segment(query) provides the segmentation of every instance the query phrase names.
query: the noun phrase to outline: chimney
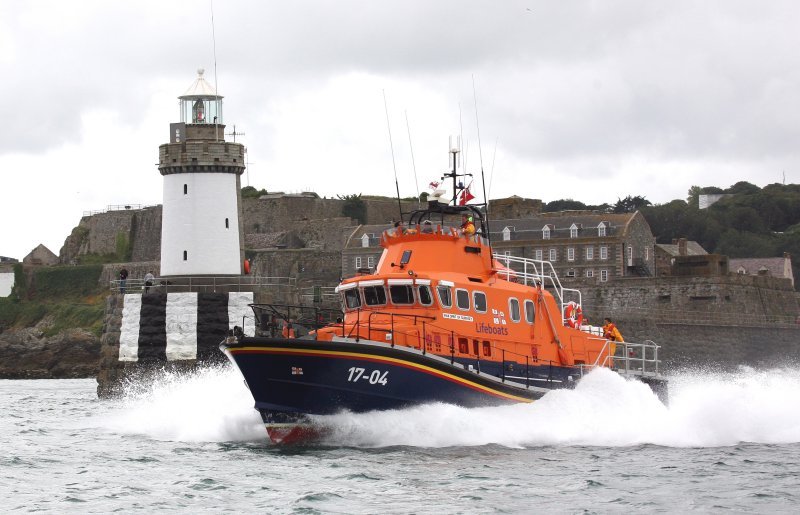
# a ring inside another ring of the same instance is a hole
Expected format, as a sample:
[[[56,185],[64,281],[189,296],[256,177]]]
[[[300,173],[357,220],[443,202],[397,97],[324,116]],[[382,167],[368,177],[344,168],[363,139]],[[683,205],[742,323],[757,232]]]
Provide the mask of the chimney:
[[[678,252],[679,256],[686,256],[687,254],[687,239],[685,238],[679,238],[677,241],[678,248]]]

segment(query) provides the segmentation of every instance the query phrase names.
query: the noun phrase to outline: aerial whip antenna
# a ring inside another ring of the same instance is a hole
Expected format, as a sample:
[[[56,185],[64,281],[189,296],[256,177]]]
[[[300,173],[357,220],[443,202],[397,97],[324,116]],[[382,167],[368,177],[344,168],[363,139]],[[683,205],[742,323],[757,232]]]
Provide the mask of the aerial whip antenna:
[[[392,160],[394,171],[398,204],[398,207],[400,215],[400,222],[403,222],[403,215],[402,208],[399,191],[399,184],[397,176],[396,166],[392,140],[390,124],[389,121],[388,106],[385,93],[385,90],[382,90],[384,102],[387,124]]]
[[[213,8],[213,0],[210,1],[211,13],[212,35],[213,54],[214,62],[214,78],[215,98],[216,116],[219,116],[220,110],[218,89],[217,72],[216,44],[215,37],[215,28]],[[219,141],[219,124],[215,122],[215,141]]]
[[[472,74],[473,93],[476,118],[477,133],[479,152],[479,157],[481,169],[481,175],[484,197],[484,201],[486,213],[485,218],[486,219],[487,231],[486,238],[491,246],[490,230],[488,229],[489,219],[489,204],[485,181],[485,177],[482,158],[482,154],[480,133],[478,113],[477,98],[474,77]]]
[[[407,126],[408,135],[410,151],[415,181],[416,190],[418,199],[420,198],[420,194],[418,180],[413,151],[412,140],[411,141],[410,126],[408,120],[407,111],[405,111],[405,115]]]

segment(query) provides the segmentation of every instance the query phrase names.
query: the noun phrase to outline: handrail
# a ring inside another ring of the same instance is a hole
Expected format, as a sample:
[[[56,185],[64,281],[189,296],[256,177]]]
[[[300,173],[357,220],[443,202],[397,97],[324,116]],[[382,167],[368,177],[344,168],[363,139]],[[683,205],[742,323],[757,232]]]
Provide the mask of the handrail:
[[[111,291],[117,293],[134,293],[144,292],[145,288],[155,292],[192,292],[222,289],[234,289],[238,291],[249,291],[253,288],[274,287],[295,287],[297,279],[292,277],[252,276],[185,276],[155,277],[151,286],[147,287],[143,278],[127,279],[122,287],[122,280],[117,279],[109,281]]]
[[[580,305],[582,304],[582,296],[580,290],[564,287],[559,279],[555,269],[550,261],[539,260],[494,253],[492,258],[505,265],[505,269],[495,269],[497,274],[509,281],[515,280],[527,286],[541,286],[545,288],[549,287],[553,289],[557,298],[563,321],[564,317],[564,311],[570,299],[577,298],[576,302]]]

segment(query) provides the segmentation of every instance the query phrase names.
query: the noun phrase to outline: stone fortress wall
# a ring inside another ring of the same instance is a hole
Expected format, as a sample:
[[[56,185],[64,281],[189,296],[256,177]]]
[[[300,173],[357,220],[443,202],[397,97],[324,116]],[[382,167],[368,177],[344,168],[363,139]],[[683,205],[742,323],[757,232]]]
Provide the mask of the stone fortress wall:
[[[705,277],[626,277],[600,284],[595,281],[572,280],[568,286],[582,289],[584,310],[594,325],[601,325],[603,316],[612,316],[630,341],[650,339],[663,345],[661,358],[671,367],[704,362],[724,363],[732,366],[741,363],[757,364],[787,356],[800,358],[800,296],[783,280],[767,277],[729,275]],[[343,245],[359,223],[342,215],[342,200],[286,195],[243,200],[243,219],[247,258],[251,260],[253,275],[265,277],[293,277],[300,292],[316,286],[334,286],[341,278]],[[130,271],[130,278],[140,278],[152,268],[158,277],[161,208],[157,206],[138,210],[114,211],[83,218],[60,251],[63,264],[86,253],[114,253],[119,233],[127,234],[131,245],[131,263],[106,265],[101,281],[113,281],[122,265]],[[397,202],[388,200],[367,200],[367,224],[389,224],[398,218]],[[265,301],[303,302],[302,295],[294,294],[290,296],[264,291],[257,296]],[[417,206],[405,203],[405,212]]]

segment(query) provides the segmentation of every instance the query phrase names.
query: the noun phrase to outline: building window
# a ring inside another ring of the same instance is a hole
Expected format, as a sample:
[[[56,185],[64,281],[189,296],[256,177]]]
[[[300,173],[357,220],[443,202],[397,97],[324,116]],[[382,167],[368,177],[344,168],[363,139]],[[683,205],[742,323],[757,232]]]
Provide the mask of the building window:
[[[572,224],[572,225],[570,228],[570,238],[577,238],[578,236],[578,227],[576,224]]]
[[[600,270],[600,281],[602,282],[606,282],[608,279],[608,270],[604,269]]]
[[[487,310],[487,306],[486,297],[485,293],[476,291],[473,295],[474,308],[477,313],[485,313]]]
[[[606,246],[601,246],[600,249],[600,258],[601,260],[605,260],[608,259],[608,247]]]
[[[509,298],[509,311],[510,317],[513,322],[519,322],[521,317],[519,300],[515,298]]]
[[[358,269],[362,267],[362,258],[361,256],[357,256],[356,258],[355,256],[355,268]]]
[[[586,260],[593,260],[593,246],[592,248],[591,246],[586,248]]]
[[[369,247],[369,235],[365,233],[361,238],[362,247]]]
[[[184,250],[183,253],[183,260],[186,261],[188,260],[188,254],[186,250]]]
[[[627,256],[628,266],[632,266],[633,262],[633,247],[628,245],[627,250]]]
[[[551,235],[550,227],[548,226],[544,226],[542,230],[542,235],[543,239],[547,240],[550,239]]]
[[[598,232],[598,237],[604,237],[607,235],[607,231],[606,226],[607,222],[602,222],[597,226]]]
[[[456,303],[458,308],[462,310],[469,310],[470,306],[470,302],[469,295],[468,291],[464,289],[456,289]]]
[[[503,241],[509,241],[511,238],[511,232],[515,229],[512,227],[505,227],[502,231],[502,235]]]
[[[183,191],[184,195],[188,194],[188,186],[189,185],[185,184],[183,186]]]
[[[576,273],[574,269],[569,269],[566,274],[567,277],[576,277]]]
[[[368,256],[367,259],[367,267],[372,268],[374,267],[374,256]]]
[[[535,252],[535,259],[540,261],[543,260],[543,250],[541,249],[536,249]]]
[[[645,247],[644,250],[644,257],[645,261],[649,261],[649,247]]]
[[[567,260],[570,261],[574,261],[575,259],[575,249],[571,247],[567,248]]]
[[[225,228],[228,229],[229,227],[229,219],[227,218],[225,218]]]
[[[552,248],[549,251],[549,259],[551,262],[556,261],[557,257],[556,249]]]
[[[586,277],[588,278],[592,278],[594,275],[594,270],[592,269],[587,269],[586,272]]]

